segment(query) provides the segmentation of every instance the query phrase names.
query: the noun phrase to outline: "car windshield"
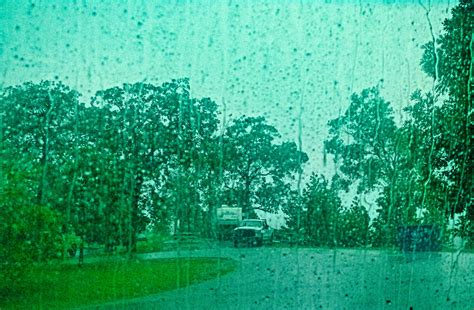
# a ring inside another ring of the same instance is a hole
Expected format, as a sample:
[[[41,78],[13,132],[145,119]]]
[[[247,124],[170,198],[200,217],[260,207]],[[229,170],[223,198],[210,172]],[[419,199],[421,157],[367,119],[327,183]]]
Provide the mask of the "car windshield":
[[[420,309],[474,309],[474,125],[474,0],[121,0],[0,0],[0,309]]]

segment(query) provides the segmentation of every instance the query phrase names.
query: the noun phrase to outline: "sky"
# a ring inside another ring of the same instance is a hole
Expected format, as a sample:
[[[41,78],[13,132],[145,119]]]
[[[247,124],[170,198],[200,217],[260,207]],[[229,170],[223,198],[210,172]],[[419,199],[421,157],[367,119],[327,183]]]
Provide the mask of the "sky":
[[[87,102],[95,91],[127,83],[142,81],[159,84],[175,78],[190,77],[191,92],[194,97],[210,97],[217,102],[222,113],[219,117],[228,121],[243,115],[262,115],[281,132],[283,140],[298,141],[300,120],[302,127],[301,136],[303,149],[311,157],[305,173],[322,172],[331,175],[333,166],[324,164],[322,144],[327,135],[327,122],[345,111],[349,103],[350,94],[379,84],[385,98],[391,102],[398,119],[403,117],[401,109],[409,103],[409,96],[417,88],[429,90],[433,82],[420,71],[421,46],[431,38],[425,9],[415,0],[394,0],[238,1],[26,1],[0,0],[0,86],[4,87],[28,81],[36,82],[45,79],[58,79],[83,94],[82,101]],[[443,21],[457,2],[446,0],[429,2],[425,0],[421,4],[431,8],[429,14],[435,36],[439,35]]]

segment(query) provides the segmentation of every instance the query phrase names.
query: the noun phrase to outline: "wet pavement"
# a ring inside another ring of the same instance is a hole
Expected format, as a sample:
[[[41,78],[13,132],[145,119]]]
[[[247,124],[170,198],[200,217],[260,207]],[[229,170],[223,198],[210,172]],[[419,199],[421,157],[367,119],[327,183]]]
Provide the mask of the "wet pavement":
[[[302,248],[237,248],[223,247],[214,249],[142,254],[142,258],[191,257],[227,257],[235,259],[239,265],[235,272],[206,282],[152,296],[103,305],[92,309],[474,309],[474,253],[419,253],[407,255],[388,251],[368,250],[341,250]]]

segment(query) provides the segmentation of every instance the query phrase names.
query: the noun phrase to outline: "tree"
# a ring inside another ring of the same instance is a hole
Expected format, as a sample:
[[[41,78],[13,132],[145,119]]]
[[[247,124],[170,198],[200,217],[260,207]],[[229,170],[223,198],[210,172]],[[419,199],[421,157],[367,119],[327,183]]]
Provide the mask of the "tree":
[[[445,209],[446,191],[450,186],[450,175],[454,172],[447,168],[446,154],[442,149],[442,129],[443,125],[440,121],[442,111],[435,106],[435,99],[432,93],[422,94],[420,90],[416,90],[411,97],[411,105],[403,109],[407,114],[407,118],[400,130],[401,140],[400,153],[404,163],[401,170],[405,181],[406,207],[411,213],[415,212],[416,206],[425,212],[422,220],[430,222],[434,221],[439,223],[443,221],[443,213],[447,216],[449,212]]]
[[[0,97],[0,151],[8,153],[20,160],[27,159],[25,168],[33,167],[28,181],[29,187],[34,188],[35,196],[32,200],[39,206],[53,209],[62,214],[62,225],[64,234],[74,234],[69,229],[75,209],[71,196],[74,188],[74,175],[76,175],[76,164],[78,157],[76,150],[76,146],[80,138],[77,127],[79,112],[83,106],[78,100],[80,93],[59,82],[43,81],[37,84],[29,82],[4,89]]]
[[[344,115],[328,122],[330,137],[325,142],[325,149],[329,154],[333,154],[336,164],[340,165],[339,171],[340,175],[353,181],[359,180],[359,192],[371,191],[380,186],[385,186],[390,183],[395,171],[398,159],[394,151],[397,141],[395,124],[393,120],[393,111],[388,103],[380,97],[378,88],[364,89],[361,94],[352,94],[350,105]]]
[[[286,216],[286,226],[289,231],[294,232],[301,233],[304,229],[304,204],[300,195],[297,190],[289,190],[284,197],[284,201],[281,205],[281,209]],[[304,237],[302,233],[299,237]]]
[[[2,143],[8,143],[9,147],[19,154],[29,154],[31,159],[41,167],[36,178],[37,185],[36,194],[37,203],[57,205],[58,199],[57,194],[64,192],[65,183],[62,178],[65,174],[58,173],[68,166],[74,155],[73,144],[76,138],[74,134],[75,113],[77,110],[79,93],[62,84],[48,81],[43,81],[38,84],[28,82],[18,86],[5,88],[0,98],[0,106],[2,118],[1,135]]]
[[[367,210],[356,197],[348,209],[341,210],[341,214],[339,216],[339,221],[338,225],[339,229],[338,238],[340,245],[346,247],[354,247],[367,246],[370,241],[369,238],[369,223],[370,219]]]
[[[424,53],[421,64],[425,72],[434,79],[435,87],[435,98],[448,97],[440,104],[439,113],[436,118],[440,125],[440,133],[441,139],[436,148],[437,152],[445,154],[444,167],[449,173],[445,174],[450,184],[444,191],[447,198],[446,205],[447,212],[452,216],[457,213],[465,213],[464,219],[470,223],[464,224],[466,233],[470,236],[470,240],[474,240],[474,206],[472,200],[473,179],[472,174],[474,159],[473,155],[472,138],[474,134],[473,108],[472,104],[473,96],[472,90],[474,86],[472,56],[474,46],[472,33],[474,24],[474,18],[472,12],[474,8],[472,1],[466,0],[461,0],[459,4],[451,10],[452,16],[443,22],[443,34],[434,42],[430,42],[424,45]]]
[[[153,97],[155,90],[153,86],[139,83],[133,85],[125,84],[121,87],[115,87],[98,92],[92,100],[92,105],[97,110],[98,120],[94,123],[97,127],[88,128],[100,157],[107,160],[101,168],[101,172],[96,178],[100,185],[97,189],[98,198],[96,203],[103,208],[102,212],[105,216],[104,229],[105,243],[109,245],[118,242],[132,250],[136,242],[136,235],[144,229],[147,221],[138,203],[142,185],[149,174],[149,170],[145,169],[144,165],[148,164],[149,156],[146,151],[152,147],[147,144],[145,133],[147,124],[150,122],[147,113],[147,105]],[[90,201],[83,201],[87,204],[93,205],[95,200]],[[91,220],[83,220],[84,225]],[[88,173],[93,176],[93,171]],[[107,194],[103,195],[104,190]]]
[[[35,169],[41,170],[36,165],[32,163],[32,159],[24,155],[13,154],[7,150],[2,150],[0,154],[2,161],[0,161],[0,245],[0,258],[2,269],[0,273],[0,281],[7,283],[13,283],[22,279],[33,263],[46,261],[60,256],[62,251],[61,225],[63,220],[59,212],[45,205],[36,204],[37,187],[32,185],[35,179]]]
[[[155,173],[153,177],[155,184],[162,184],[157,190],[160,197],[161,204],[155,206],[161,210],[165,207],[173,213],[174,226],[176,231],[206,231],[206,225],[203,213],[210,214],[212,209],[211,198],[206,197],[213,197],[214,186],[213,181],[216,176],[216,164],[218,156],[217,145],[215,139],[218,126],[217,111],[217,104],[209,98],[196,99],[190,96],[189,79],[181,79],[165,83],[156,89],[156,96],[150,107],[151,124],[158,126],[155,130],[151,129],[153,139],[159,143],[150,143],[159,154],[154,156],[159,165],[155,165],[154,169],[159,168],[159,173]],[[209,216],[206,220],[210,220]]]
[[[389,104],[381,97],[377,88],[370,88],[362,91],[360,95],[352,94],[350,105],[343,115],[329,122],[329,137],[325,142],[325,150],[334,156],[334,161],[339,167],[336,180],[342,187],[357,181],[359,193],[376,193],[380,194],[379,205],[379,220],[384,224],[380,226],[385,231],[380,233],[388,238],[384,242],[391,245],[394,241],[395,229],[402,221],[400,209],[403,191],[400,191],[401,179],[400,169],[403,162],[399,152],[400,146],[400,134],[393,120],[393,111]]]
[[[265,118],[261,117],[243,117],[236,120],[226,129],[222,139],[224,162],[224,182],[223,201],[227,204],[241,207],[245,217],[251,217],[255,209],[267,211],[276,211],[280,204],[279,202],[290,188],[290,181],[308,159],[306,153],[299,151],[295,143],[291,142],[275,143],[280,136],[276,128],[266,123]]]
[[[159,86],[144,83],[128,84],[98,92],[92,102],[100,117],[95,124],[101,129],[95,134],[93,143],[102,151],[101,158],[108,158],[109,164],[101,174],[104,179],[102,189],[106,189],[109,195],[98,195],[98,197],[109,197],[109,201],[103,203],[112,221],[106,227],[117,227],[119,239],[133,246],[136,234],[143,229],[151,219],[157,219],[156,214],[173,220],[177,230],[196,230],[202,223],[202,192],[207,190],[202,177],[209,167],[209,147],[212,143],[212,138],[217,128],[217,105],[209,98],[195,99],[190,97],[189,81],[184,79],[170,81]],[[164,219],[159,219],[162,228]],[[146,193],[150,194],[146,197],[142,196]]]
[[[341,202],[336,190],[332,187],[323,175],[317,175],[313,173],[310,178],[309,182],[304,191],[303,196],[303,207],[306,211],[306,215],[303,221],[303,225],[307,241],[316,246],[338,246],[338,232],[339,214],[341,210]]]
[[[423,45],[424,52],[421,61],[421,65],[424,72],[435,80],[436,85],[436,90],[442,93],[447,93],[453,98],[463,103],[460,107],[462,112],[469,100],[469,94],[470,70],[472,59],[471,50],[472,32],[474,25],[474,18],[472,14],[474,7],[472,1],[466,0],[460,0],[460,3],[452,9],[451,18],[444,19],[443,26],[443,32],[435,42],[431,41]]]

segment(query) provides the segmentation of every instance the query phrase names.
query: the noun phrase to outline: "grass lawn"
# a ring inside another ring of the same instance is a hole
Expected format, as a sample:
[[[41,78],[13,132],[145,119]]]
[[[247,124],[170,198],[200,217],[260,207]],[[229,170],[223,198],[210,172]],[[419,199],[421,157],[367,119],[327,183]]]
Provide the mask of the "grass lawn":
[[[230,259],[206,258],[191,258],[187,259],[128,260],[87,264],[80,268],[76,265],[59,264],[33,268],[24,279],[13,287],[0,283],[0,309],[28,309],[37,308],[48,309],[66,309],[80,306],[96,304],[146,296],[215,278],[233,271],[236,267],[236,262]]]

